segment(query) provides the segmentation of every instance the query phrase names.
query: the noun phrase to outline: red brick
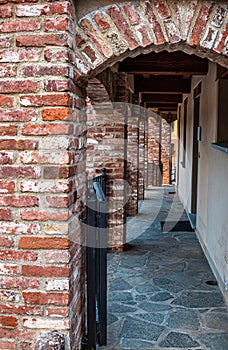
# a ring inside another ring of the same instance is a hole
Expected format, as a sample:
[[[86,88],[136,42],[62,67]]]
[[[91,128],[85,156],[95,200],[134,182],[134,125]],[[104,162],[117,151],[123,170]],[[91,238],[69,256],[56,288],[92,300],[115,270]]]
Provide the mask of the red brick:
[[[0,247],[5,247],[9,248],[12,247],[14,242],[12,238],[8,237],[0,236]]]
[[[225,42],[228,36],[228,25],[227,23],[222,33],[219,38],[216,42],[214,47],[213,50],[219,53],[221,53],[222,52],[225,45]]]
[[[45,121],[63,120],[69,119],[68,118],[69,114],[69,110],[66,108],[44,108],[42,111],[42,119]]]
[[[8,48],[13,46],[13,37],[9,36],[3,36],[1,37],[0,38],[0,48]]]
[[[71,128],[70,125],[66,124],[26,124],[22,129],[22,134],[25,135],[67,135],[71,132]]]
[[[27,67],[23,67],[22,72],[23,76],[26,77],[40,77],[48,75],[49,76],[66,76],[66,78],[69,74],[69,70],[68,67],[64,66],[25,66]]]
[[[46,310],[46,312],[47,316],[52,317],[62,317],[64,318],[69,316],[69,308],[67,307],[48,307]]]
[[[12,181],[7,181],[3,180],[5,181],[0,181],[0,193],[14,193],[15,187],[15,183]]]
[[[6,5],[8,6],[1,6],[0,11],[0,18],[7,18],[12,17],[12,6],[10,5]]]
[[[10,209],[0,209],[0,220],[7,221],[9,221],[13,219],[12,213]]]
[[[156,38],[156,44],[159,45],[164,44],[165,42],[165,38],[160,25],[157,19],[149,2],[146,2],[145,5],[145,14],[147,17]]]
[[[71,104],[72,103],[70,95],[66,94],[49,94],[45,95],[35,95],[37,96],[29,95],[25,95],[20,97],[20,104],[23,106],[33,106],[37,107],[44,106],[67,106]]]
[[[17,318],[13,316],[0,316],[0,326],[5,327],[16,327],[18,325]]]
[[[20,191],[23,192],[36,192],[43,193],[41,192],[54,193],[68,193],[72,191],[72,183],[67,180],[65,181],[48,181],[44,183],[40,183],[36,182],[28,181],[21,182],[20,187]]]
[[[71,171],[70,167],[66,166],[46,166],[44,167],[43,168],[43,175],[44,179],[58,179],[67,178],[71,176],[70,169]]]
[[[41,221],[45,221],[49,220],[56,221],[66,221],[69,217],[69,216],[68,212],[62,212],[58,211],[58,212],[51,211],[33,210],[21,210],[20,217],[21,215],[21,219],[28,221],[38,220]]]
[[[171,15],[170,11],[166,2],[167,1],[159,0],[154,0],[153,3],[156,8],[158,12],[158,13],[162,19],[165,19],[170,17]]]
[[[46,199],[48,206],[54,208],[68,208],[72,203],[73,205],[73,199],[69,200],[71,199],[69,197],[51,196],[47,196]]]
[[[121,12],[117,6],[113,6],[107,10],[107,12],[112,19],[118,29],[128,44],[130,49],[132,50],[138,47],[138,44],[133,34],[126,21]]]
[[[26,330],[14,329],[0,328],[0,339],[6,338],[11,339],[17,339],[19,340],[24,339],[28,339],[35,340],[38,335],[36,331]],[[24,350],[26,350],[25,348]]]
[[[5,196],[7,195],[1,196],[0,194],[0,206],[4,206],[19,207],[31,207],[38,206],[39,202],[39,201],[38,197],[32,196],[22,196],[24,195],[16,196]]]
[[[210,3],[207,4],[207,3],[202,2],[202,4],[197,18],[194,24],[192,32],[190,38],[189,42],[191,46],[197,46],[199,43],[206,24],[212,8],[212,4]]]
[[[22,234],[26,234],[30,235],[33,234],[37,234],[40,232],[40,228],[39,224],[35,223],[34,224],[20,223],[10,222],[12,223],[1,223],[0,221],[0,229],[1,233],[8,234],[17,234],[15,235]]]
[[[95,17],[93,17],[97,25],[101,32],[105,32],[106,31],[110,28],[110,24],[105,17],[101,12],[97,12],[94,16]],[[80,44],[78,40],[77,45],[79,48],[83,42],[83,40],[84,39],[80,38]],[[79,37],[78,38],[79,40]]]
[[[0,263],[0,275],[12,275],[17,274],[19,273],[19,269],[18,265],[12,264],[8,264]]]
[[[4,81],[0,82],[0,93],[14,93],[33,92],[37,92],[39,87],[38,83],[36,82],[22,80],[20,81]]]
[[[43,315],[43,311],[41,307],[39,306],[32,306],[32,307],[14,304],[6,303],[8,304],[0,304],[0,308],[2,313],[5,314],[25,315],[32,315],[41,316]]]
[[[25,35],[17,36],[16,39],[16,43],[18,47],[22,46],[29,47],[27,46],[38,47],[44,47],[48,45],[57,46],[68,46],[68,35],[66,34],[41,34],[37,35]]]
[[[0,260],[5,260],[22,261],[36,261],[38,256],[37,253],[33,252],[26,252],[11,250],[0,250]]]
[[[18,246],[19,248],[26,249],[59,249],[64,250],[68,248],[69,248],[69,241],[67,238],[41,237],[21,237],[19,241]]]
[[[38,148],[38,141],[34,140],[20,140],[9,139],[5,140],[0,140],[0,150],[34,150]]]
[[[1,95],[0,98],[0,107],[12,107],[13,105],[13,101],[14,101],[12,97],[8,97],[8,96]]]
[[[139,28],[138,29],[138,30],[141,34],[142,46],[145,47],[152,44],[152,41],[150,37],[149,38],[148,30],[145,25],[143,25]]]
[[[48,92],[61,92],[68,91],[69,89],[69,85],[70,85],[68,81],[66,80],[47,80],[43,82],[44,86],[44,90]]]
[[[57,63],[62,62],[73,62],[73,56],[68,50],[64,49],[55,50],[51,49],[45,49],[44,52],[44,57],[47,62],[53,62]]]
[[[47,277],[68,277],[69,275],[69,268],[67,267],[63,267],[57,266],[59,267],[53,266],[37,266],[23,265],[22,268],[22,274],[25,276]]]
[[[16,342],[12,341],[0,341],[0,349],[5,350],[16,350]]]
[[[68,3],[64,2],[58,2],[60,3],[40,4],[32,4],[20,5],[16,6],[16,15],[19,17],[30,17],[34,16],[51,15],[55,15],[55,14],[59,15],[68,14],[69,7]],[[34,0],[35,3],[38,0]]]
[[[17,126],[13,125],[9,125],[7,126],[0,126],[0,136],[16,136],[17,134]]]
[[[36,112],[32,110],[0,110],[0,121],[19,122],[31,121],[36,119],[37,117],[37,112]]]
[[[45,304],[50,305],[48,304],[59,305],[67,305],[68,303],[68,294],[60,293],[50,293],[32,292],[23,292],[23,296],[26,304],[41,304],[39,305]]]
[[[4,152],[0,152],[0,164],[12,164],[13,162],[13,154],[8,153]],[[0,193],[1,191],[1,186],[0,188]]]
[[[3,33],[8,33],[24,31],[36,31],[40,29],[41,23],[40,25],[40,20],[33,20],[29,19],[31,20],[13,20],[6,22],[2,22],[2,24],[0,24],[0,32]]]
[[[6,63],[10,62],[15,63],[20,62],[24,62],[35,61],[35,62],[39,61],[41,56],[41,52],[36,49],[20,49],[16,50],[8,50],[0,51],[0,62],[6,62]],[[10,37],[9,39],[5,39],[6,43],[5,44],[7,45],[2,47],[8,47],[12,46],[11,44]]]
[[[0,181],[0,193],[14,193],[15,185],[14,181],[7,181],[3,180],[5,181]]]
[[[38,279],[33,278],[17,277],[11,277],[9,276],[5,277],[1,277],[0,275],[0,287],[3,289],[14,289],[21,290],[30,289],[39,288],[40,283]]]
[[[10,77],[15,77],[17,73],[17,67],[11,65],[5,64],[1,64],[0,69],[0,77],[5,77],[3,78]]]
[[[66,31],[68,28],[68,18],[54,18],[52,19],[48,19],[44,20],[44,30],[45,32],[58,31]]]
[[[69,263],[70,258],[70,254],[69,254],[68,250],[66,251],[47,251],[44,255],[46,263],[59,263],[64,264]]]
[[[5,166],[0,169],[0,178],[38,178],[39,176],[39,169],[31,166],[26,166],[21,167],[15,166]]]
[[[128,3],[129,4],[123,5],[123,7],[124,11],[129,20],[131,24],[131,25],[135,25],[140,23],[140,17],[134,6],[132,4]]]

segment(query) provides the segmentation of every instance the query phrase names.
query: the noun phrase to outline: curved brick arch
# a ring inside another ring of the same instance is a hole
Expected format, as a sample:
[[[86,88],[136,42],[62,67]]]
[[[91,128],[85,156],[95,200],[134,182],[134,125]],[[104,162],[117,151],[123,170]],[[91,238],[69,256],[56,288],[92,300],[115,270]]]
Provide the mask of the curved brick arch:
[[[155,1],[131,1],[109,5],[92,12],[81,18],[77,25],[76,46],[76,60],[78,72],[78,77],[94,75],[118,61],[120,61],[129,56],[134,57],[141,53],[147,53],[153,51],[158,52],[164,50],[173,51],[180,50],[190,54],[195,54],[201,57],[205,57],[228,68],[228,42],[227,38],[228,28],[227,14],[228,10],[228,6],[225,1],[217,3],[210,1],[202,1],[192,0],[181,2],[169,0],[163,1],[153,0]]]

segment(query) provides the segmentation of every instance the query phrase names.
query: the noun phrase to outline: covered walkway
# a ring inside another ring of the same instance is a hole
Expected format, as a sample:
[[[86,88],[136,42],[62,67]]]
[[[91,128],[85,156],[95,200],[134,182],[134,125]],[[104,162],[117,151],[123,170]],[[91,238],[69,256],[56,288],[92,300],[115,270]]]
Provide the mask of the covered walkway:
[[[127,244],[125,252],[110,253],[108,259],[108,346],[101,349],[133,349],[156,349],[163,350],[167,349],[228,350],[228,315],[225,303],[197,239],[188,222],[187,216],[174,190],[170,185],[162,188],[154,188],[147,191],[145,200],[140,203],[139,215],[128,220],[127,233]]]

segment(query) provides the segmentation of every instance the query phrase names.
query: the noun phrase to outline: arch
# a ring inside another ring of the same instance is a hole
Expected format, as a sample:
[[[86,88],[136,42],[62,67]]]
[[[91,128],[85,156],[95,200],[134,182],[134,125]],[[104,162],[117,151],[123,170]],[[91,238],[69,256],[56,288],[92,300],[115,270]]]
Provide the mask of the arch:
[[[184,1],[177,1],[167,0],[161,1],[155,0],[153,1],[132,1],[117,3],[106,6],[87,14],[78,21],[76,31],[76,64],[78,73],[77,77],[88,76],[94,76],[101,71],[119,61],[121,61],[127,57],[134,57],[142,53],[146,54],[152,51],[159,52],[163,50],[172,51],[180,50],[190,54],[194,54],[202,58],[206,58],[223,66],[228,68],[228,41],[227,37],[228,29],[228,23],[227,18],[228,6],[225,1],[217,3],[210,1],[198,1],[194,0]]]

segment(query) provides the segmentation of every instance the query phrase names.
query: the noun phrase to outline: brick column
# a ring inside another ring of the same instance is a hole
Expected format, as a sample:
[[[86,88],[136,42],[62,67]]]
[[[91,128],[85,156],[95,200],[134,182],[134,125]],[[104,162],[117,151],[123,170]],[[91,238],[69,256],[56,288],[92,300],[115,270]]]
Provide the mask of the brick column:
[[[74,11],[69,1],[59,3],[11,3],[4,5],[4,11],[0,13],[4,20],[1,25],[1,50],[0,59],[1,63],[0,76],[0,164],[0,241],[1,247],[0,280],[1,292],[0,339],[0,348],[32,350],[39,334],[55,329],[66,335],[66,344],[70,342],[71,334],[71,348],[78,346],[83,329],[84,319],[84,255],[81,243],[81,233],[78,217],[82,208],[85,177],[83,125],[85,114],[80,110],[83,106],[83,88],[74,86],[73,61],[73,44],[74,34],[71,25],[74,20]]]
[[[145,172],[146,174],[145,167],[145,144],[146,146],[145,139],[145,124],[146,122],[145,109],[141,107],[140,110],[139,129],[139,169],[138,188],[138,200],[143,200],[144,198],[145,177]]]
[[[164,119],[162,119],[162,138],[161,147],[162,145],[161,154],[161,159],[163,166],[163,183],[165,184],[169,184],[170,182],[170,176],[171,168],[170,170],[171,154],[171,127],[169,123]]]

